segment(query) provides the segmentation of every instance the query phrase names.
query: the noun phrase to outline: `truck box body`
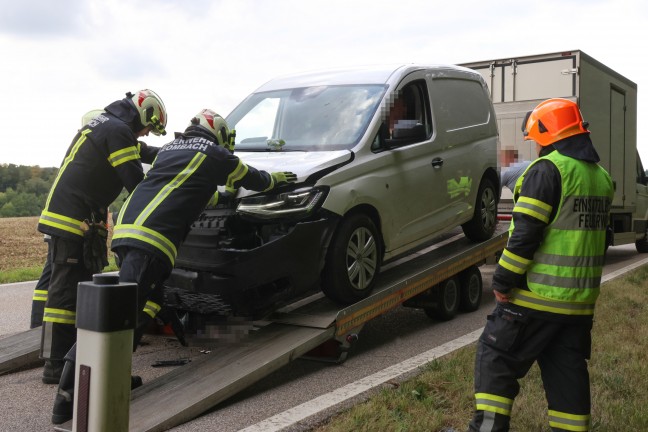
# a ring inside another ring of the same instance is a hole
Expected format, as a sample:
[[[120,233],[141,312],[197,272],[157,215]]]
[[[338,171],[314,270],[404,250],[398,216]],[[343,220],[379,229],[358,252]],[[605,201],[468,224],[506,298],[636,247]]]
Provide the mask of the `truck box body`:
[[[525,115],[544,99],[559,97],[575,101],[579,106],[585,121],[589,122],[592,140],[601,159],[600,163],[611,175],[615,185],[615,191],[611,212],[611,223],[614,233],[613,244],[631,243],[646,236],[647,203],[646,188],[639,177],[639,171],[644,171],[637,153],[637,87],[635,83],[579,50],[466,63],[460,65],[476,70],[483,76],[489,87],[498,120],[501,149],[517,148],[520,160],[533,160],[537,157],[533,143],[523,140],[522,125]],[[506,188],[502,193],[502,209],[510,211],[512,194]]]

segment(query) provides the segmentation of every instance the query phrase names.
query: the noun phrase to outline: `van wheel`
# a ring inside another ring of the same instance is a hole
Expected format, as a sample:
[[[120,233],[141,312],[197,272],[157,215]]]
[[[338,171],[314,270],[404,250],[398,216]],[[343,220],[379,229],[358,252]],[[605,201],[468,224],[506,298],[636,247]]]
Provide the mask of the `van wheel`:
[[[428,317],[442,321],[447,321],[453,319],[458,313],[460,301],[460,285],[457,277],[452,277],[439,284],[436,288],[436,306],[432,308],[425,308],[424,311]]]
[[[480,242],[491,238],[495,230],[497,222],[497,196],[496,191],[492,181],[487,178],[483,178],[479,186],[475,208],[475,212],[472,219],[461,226],[467,238],[474,242]]]
[[[337,229],[328,251],[325,265],[322,275],[322,291],[333,301],[343,304],[351,304],[368,297],[373,289],[381,262],[381,243],[377,229],[372,219],[365,215],[358,213],[345,218]]]
[[[476,310],[480,307],[481,303],[483,288],[483,284],[481,274],[479,268],[476,266],[472,266],[462,271],[459,275],[460,283],[460,299],[459,310],[466,312],[472,312]]]

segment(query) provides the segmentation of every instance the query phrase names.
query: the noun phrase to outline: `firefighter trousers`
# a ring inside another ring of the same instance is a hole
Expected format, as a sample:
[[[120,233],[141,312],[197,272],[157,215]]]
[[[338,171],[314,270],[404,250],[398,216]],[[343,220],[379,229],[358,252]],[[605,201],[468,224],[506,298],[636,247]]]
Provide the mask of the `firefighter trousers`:
[[[84,266],[83,255],[83,243],[73,241],[63,238],[52,236],[50,247],[52,255],[50,284],[44,310],[42,330],[41,349],[41,358],[52,360],[62,360],[67,353],[72,347],[76,341],[76,312],[77,290],[79,282],[92,280],[93,273]]]
[[[47,256],[41,275],[35,287],[32,302],[30,328],[38,327],[42,325],[45,305],[47,298],[51,277],[52,255],[51,239],[50,236],[45,236],[45,241],[48,249]]]
[[[130,247],[120,247],[116,251],[120,261],[120,282],[136,282],[138,287],[138,311],[137,323],[134,334],[133,351],[135,351],[145,331],[162,308],[164,299],[163,284],[172,271],[169,265],[150,252]]]
[[[478,343],[475,362],[475,389],[476,409],[468,431],[496,432],[509,430],[513,402],[520,389],[518,381],[526,375],[534,362],[538,363],[548,404],[549,425],[553,431],[588,431],[590,423],[590,388],[587,361],[590,357],[592,320],[588,318],[579,320],[550,320],[539,318],[537,312],[517,305],[498,303],[493,313],[488,316],[486,325]]]

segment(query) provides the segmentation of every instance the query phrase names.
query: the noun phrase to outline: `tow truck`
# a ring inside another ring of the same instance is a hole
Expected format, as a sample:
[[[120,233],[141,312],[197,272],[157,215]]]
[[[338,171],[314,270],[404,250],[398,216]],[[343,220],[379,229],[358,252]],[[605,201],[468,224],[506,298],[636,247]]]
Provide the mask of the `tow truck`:
[[[492,238],[481,243],[473,243],[458,231],[426,248],[394,262],[380,273],[377,287],[372,295],[361,301],[342,308],[320,293],[292,303],[253,323],[256,328],[242,344],[225,344],[147,383],[132,392],[129,431],[163,431],[193,419],[297,358],[315,358],[341,364],[346,359],[363,326],[372,319],[400,306],[422,308],[431,319],[450,320],[460,311],[469,312],[476,310],[481,303],[483,287],[479,266],[488,263],[493,264],[506,244],[508,223],[500,221]],[[41,330],[37,328],[0,339],[0,375],[37,365]],[[71,431],[71,421],[58,427],[59,431]],[[173,400],[160,410],[160,401]]]

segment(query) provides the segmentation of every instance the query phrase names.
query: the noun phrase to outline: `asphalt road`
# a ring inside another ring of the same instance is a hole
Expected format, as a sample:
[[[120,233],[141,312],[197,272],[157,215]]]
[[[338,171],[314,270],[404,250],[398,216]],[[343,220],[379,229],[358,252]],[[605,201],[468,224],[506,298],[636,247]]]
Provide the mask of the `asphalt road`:
[[[172,429],[183,432],[212,430],[226,432],[243,430],[276,430],[299,431],[306,430],[337,411],[366,397],[372,390],[342,401],[320,412],[316,408],[311,416],[291,425],[291,419],[298,419],[300,415],[277,419],[273,427],[261,422],[319,398],[315,406],[327,406],[331,395],[350,384],[390,370],[408,360],[469,334],[479,331],[483,326],[486,314],[493,308],[493,296],[488,292],[493,266],[482,266],[485,294],[481,308],[476,312],[460,315],[450,322],[436,322],[427,317],[423,311],[400,307],[367,323],[360,333],[359,338],[346,361],[340,365],[298,359],[287,366],[263,379],[201,417]],[[34,368],[0,377],[0,431],[53,431],[50,418],[56,386],[42,384],[40,380],[41,368]],[[33,281],[19,284],[0,285],[0,335],[7,335],[28,329]],[[133,359],[133,371],[142,376],[145,382],[170,370],[149,366],[156,360],[202,355],[197,348],[184,349],[168,337],[148,335],[145,339],[149,344],[137,350]],[[638,255],[633,246],[609,248],[604,275],[615,274],[630,265],[646,261],[646,255]],[[390,382],[405,379],[417,372],[400,373]]]

